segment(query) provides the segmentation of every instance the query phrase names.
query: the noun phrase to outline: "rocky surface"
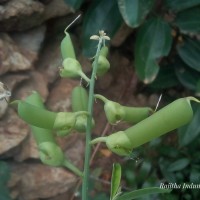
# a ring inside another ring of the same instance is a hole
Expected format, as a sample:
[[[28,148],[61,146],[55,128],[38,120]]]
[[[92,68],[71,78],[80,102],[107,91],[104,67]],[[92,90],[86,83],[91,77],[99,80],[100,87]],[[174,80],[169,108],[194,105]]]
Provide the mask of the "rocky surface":
[[[66,169],[46,166],[41,163],[39,159],[38,148],[31,132],[30,127],[19,118],[17,114],[15,105],[9,105],[8,102],[18,99],[25,99],[33,90],[38,91],[41,95],[47,108],[52,111],[58,112],[63,111],[71,111],[71,90],[82,82],[78,79],[61,79],[59,76],[59,68],[62,62],[60,51],[60,43],[63,37],[63,30],[68,23],[72,21],[74,15],[70,15],[73,11],[61,0],[0,0],[0,81],[4,83],[9,91],[12,93],[12,97],[0,100],[0,160],[6,160],[11,169],[11,178],[8,185],[13,199],[30,200],[37,200],[41,199],[56,200],[70,199],[70,194],[73,194],[75,185],[78,178]],[[152,96],[148,99],[140,94],[133,96],[138,80],[132,70],[132,63],[124,54],[114,49],[121,44],[132,31],[126,27],[122,28],[111,43],[114,47],[109,56],[111,63],[111,68],[108,74],[97,79],[95,92],[103,94],[108,98],[114,100],[119,100],[120,103],[134,105],[148,105],[149,100],[153,106],[158,96]],[[68,137],[56,138],[66,157],[82,170],[83,165],[84,151],[84,134],[74,133]],[[70,34],[75,47],[77,57],[86,73],[90,76],[91,70],[91,61],[81,54],[81,47],[80,36],[81,25],[78,24],[76,29]],[[94,135],[100,135],[106,126],[106,121],[102,103],[98,101],[95,103],[94,116],[96,124],[94,131]],[[115,126],[115,130],[121,127]],[[110,129],[107,131],[114,131]]]

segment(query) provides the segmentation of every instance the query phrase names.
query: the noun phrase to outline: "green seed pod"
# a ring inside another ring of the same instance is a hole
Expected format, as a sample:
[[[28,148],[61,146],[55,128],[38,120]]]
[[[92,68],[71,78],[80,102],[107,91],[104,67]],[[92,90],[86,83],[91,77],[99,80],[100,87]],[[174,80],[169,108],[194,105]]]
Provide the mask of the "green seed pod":
[[[58,167],[63,165],[65,158],[64,154],[62,150],[57,144],[50,142],[43,142],[38,146],[39,148],[39,152],[40,158],[43,163],[47,165]]]
[[[85,111],[81,111],[77,112],[61,112],[57,113],[55,121],[53,127],[53,129],[61,131],[62,132],[58,132],[58,134],[63,136],[69,134],[69,132],[71,132],[74,128],[75,130],[75,126],[76,122],[80,116],[86,116],[89,114]]]
[[[87,82],[91,81],[90,80],[84,73],[82,70],[80,63],[75,59],[71,58],[67,58],[63,61],[62,66],[63,64],[63,68],[60,69],[60,76],[63,77],[74,78],[81,77]]]
[[[101,137],[93,140],[91,143],[94,144],[98,142],[106,142],[107,147],[116,154],[121,155],[129,155],[132,149],[142,145],[158,137],[182,126],[190,122],[193,116],[193,111],[190,102],[192,100],[198,102],[200,102],[196,99],[192,97],[188,97],[186,98],[182,98],[177,100],[166,106],[149,117],[138,123],[136,125],[129,128],[124,131],[120,131],[112,134],[106,137]]]
[[[32,132],[37,144],[40,145],[41,143],[48,142],[55,143],[56,145],[56,141],[54,136],[52,132],[52,130],[41,128],[32,125],[30,126],[32,131]],[[43,103],[42,99],[38,92],[33,91],[32,94],[25,99],[26,102],[29,103],[34,106],[37,106],[38,108],[45,109],[45,107]]]
[[[63,60],[67,58],[72,58],[76,59],[74,48],[70,37],[69,33],[65,32],[66,35],[65,36],[61,42],[61,53]]]
[[[88,94],[85,88],[84,88],[80,86],[76,86],[72,91],[72,101],[71,99],[72,105],[72,111],[74,112],[83,111],[87,111],[88,109]],[[84,132],[86,131],[87,123],[87,115],[83,115],[78,117],[77,118],[74,128],[76,130],[79,132]],[[92,125],[94,128],[94,121],[92,118]]]
[[[53,125],[56,117],[56,113],[52,112],[49,111],[41,108],[37,106],[31,104],[24,101],[14,101],[18,103],[18,113],[21,118],[26,122],[31,125],[36,126],[42,128],[49,129],[53,129]]]
[[[100,55],[104,57],[107,57],[108,55],[108,47],[107,46],[103,46],[100,51]]]
[[[88,109],[88,94],[86,90],[86,89],[81,86],[77,86],[73,88],[72,93],[71,101],[72,109],[73,112],[82,111],[87,111]]]
[[[100,55],[98,60],[97,75],[98,76],[103,76],[110,68],[110,64],[106,57]]]
[[[69,169],[77,175],[82,177],[82,172],[65,158],[64,154],[62,150],[58,145],[52,132],[53,131],[48,128],[52,129],[52,124],[50,124],[48,120],[52,122],[55,120],[56,115],[54,112],[52,118],[52,112],[46,111],[41,97],[37,92],[33,92],[32,94],[25,99],[25,101],[17,101],[18,103],[18,112],[24,117],[22,118],[27,117],[30,124],[36,124],[43,127],[47,127],[48,129],[40,128],[32,125],[30,126],[35,139],[39,149],[39,154],[40,158],[43,163],[48,165],[57,167],[59,166],[63,166]],[[42,124],[38,122],[40,121],[45,124],[44,125],[40,125]]]
[[[134,124],[139,122],[146,118],[153,112],[151,108],[147,107],[131,107],[123,106],[118,103],[111,101],[107,99],[101,95],[95,95],[95,97],[100,99],[101,100],[105,103],[104,108],[104,109],[108,122],[112,124],[115,124],[120,121],[125,121],[131,124]]]

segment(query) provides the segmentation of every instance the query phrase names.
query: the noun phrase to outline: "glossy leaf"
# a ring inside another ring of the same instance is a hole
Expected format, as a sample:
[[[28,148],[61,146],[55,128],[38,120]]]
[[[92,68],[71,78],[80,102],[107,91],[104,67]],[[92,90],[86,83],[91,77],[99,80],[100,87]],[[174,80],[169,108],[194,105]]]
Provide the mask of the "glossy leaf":
[[[198,83],[200,79],[200,73],[186,66],[183,62],[178,62],[180,63],[175,63],[176,67],[175,69],[176,75],[178,79],[181,83],[184,86],[189,89],[197,91],[198,87]]]
[[[185,33],[189,32],[196,33],[200,33],[200,7],[196,7],[194,8],[188,9],[181,12],[177,14],[177,15],[174,22],[177,27],[183,32]]]
[[[199,5],[200,5],[200,0],[165,0],[165,5],[171,10],[176,12],[189,8]]]
[[[154,89],[164,89],[169,88],[175,86],[179,83],[177,78],[173,67],[169,65],[167,66],[162,66],[160,69],[158,74],[156,78],[149,86],[150,87]]]
[[[154,1],[154,0],[118,0],[118,4],[120,12],[123,18],[127,25],[133,28],[137,27],[142,23],[146,16],[149,12],[153,5]]]
[[[82,4],[84,0],[64,0],[66,4],[70,6],[71,7],[76,10],[79,9]]]
[[[153,18],[149,20],[142,26],[137,35],[135,47],[135,63],[136,71],[140,79],[144,81],[147,84],[152,82],[156,77],[158,73],[159,69],[158,60],[162,58],[163,56],[167,56],[170,50],[172,41],[172,37],[170,32],[170,28],[168,24],[166,22],[159,18]]]
[[[154,194],[164,193],[168,193],[172,191],[167,189],[162,189],[158,187],[149,187],[151,188],[147,188],[136,190],[131,192],[127,192],[116,198],[116,200],[130,200],[143,197],[147,195]]]
[[[117,194],[118,194],[120,185],[121,177],[121,168],[120,164],[116,163],[114,163],[113,166],[112,174],[111,183],[111,193],[110,198],[111,200],[114,199]]]
[[[179,141],[179,145],[181,146],[185,146],[189,144],[196,138],[197,138],[200,133],[200,128],[199,124],[200,118],[200,107],[199,105],[195,105],[193,111],[194,109],[194,116],[191,122],[186,126],[184,126],[178,129]]]
[[[98,34],[100,30],[104,30],[109,37],[113,37],[117,30],[118,30],[122,23],[122,18],[120,14],[116,0],[104,0],[98,1],[100,0],[94,0],[92,5],[91,5],[84,18],[83,27],[83,39],[82,37],[83,45],[83,51],[84,55],[89,56],[94,56],[96,51],[97,46],[97,42],[89,39],[91,35],[93,35]]]
[[[177,46],[178,53],[182,60],[189,66],[199,72],[200,72],[200,54],[199,56],[200,48],[200,41],[193,40],[188,38],[186,38],[183,43]]]
[[[169,165],[168,167],[168,171],[173,172],[183,170],[187,165],[188,167],[188,165],[190,162],[190,160],[186,158],[182,158],[182,159],[177,160]]]

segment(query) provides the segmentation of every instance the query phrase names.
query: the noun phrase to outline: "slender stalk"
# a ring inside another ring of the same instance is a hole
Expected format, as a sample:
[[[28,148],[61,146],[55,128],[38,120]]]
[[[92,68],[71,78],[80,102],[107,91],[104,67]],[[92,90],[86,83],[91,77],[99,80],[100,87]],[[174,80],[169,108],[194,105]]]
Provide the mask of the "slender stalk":
[[[85,158],[84,167],[84,174],[82,188],[82,200],[88,200],[88,191],[89,173],[89,166],[91,150],[90,142],[91,140],[92,122],[93,111],[94,97],[94,90],[96,74],[97,70],[98,60],[100,54],[100,50],[102,46],[103,42],[103,38],[101,37],[100,36],[98,46],[95,57],[92,74],[91,76],[89,88],[89,93],[88,108],[88,112],[89,116],[87,119],[86,138]]]

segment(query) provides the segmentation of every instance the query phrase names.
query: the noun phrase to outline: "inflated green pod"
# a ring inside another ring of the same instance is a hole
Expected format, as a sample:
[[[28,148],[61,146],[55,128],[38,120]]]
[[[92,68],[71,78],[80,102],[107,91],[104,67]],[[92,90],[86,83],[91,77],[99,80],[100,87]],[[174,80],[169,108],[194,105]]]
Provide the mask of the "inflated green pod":
[[[24,101],[14,101],[18,103],[18,113],[21,118],[26,122],[31,125],[41,128],[53,130],[65,130],[66,132],[70,132],[74,127],[76,121],[79,116],[87,115],[87,111],[81,111],[73,113],[71,112],[61,112],[57,113],[49,111],[43,108],[36,106]]]
[[[51,142],[56,143],[56,141],[52,132],[52,130],[41,128],[32,125],[30,126],[35,140],[37,141],[35,142],[39,145],[44,142]],[[43,103],[42,99],[38,92],[33,91],[31,95],[26,98],[25,101],[26,102],[32,105],[42,109],[45,109],[45,107]]]
[[[44,142],[43,142],[38,146],[40,158],[41,160],[44,164],[56,167],[63,166],[63,165],[65,158],[64,154],[61,148],[55,143],[48,141]]]
[[[72,92],[72,96],[71,100],[72,104],[72,111],[74,112],[83,111],[87,111],[88,109],[88,94],[86,90],[86,89],[81,86],[77,86],[73,88]],[[86,115],[82,115],[77,118],[74,128],[76,130],[79,132],[85,132],[86,130],[87,124],[87,120],[88,116]],[[94,128],[94,120],[92,120],[92,125]]]
[[[97,76],[103,76],[110,68],[110,64],[106,57],[107,57],[108,53],[108,48],[107,46],[103,46],[100,51],[100,54],[98,60],[97,64],[98,62],[97,73],[96,71]],[[94,63],[94,61],[92,64],[93,67]]]
[[[70,35],[65,30],[65,36],[61,42],[61,53],[63,60],[67,58],[72,58],[76,59],[74,48],[72,43]]]
[[[109,50],[107,46],[103,46],[100,51],[100,55],[104,57],[107,57],[108,56],[108,52]]]
[[[72,110],[73,112],[82,111],[87,111],[88,109],[88,93],[85,88],[84,88],[81,86],[77,86],[73,88],[71,98],[71,102]]]
[[[66,159],[62,150],[58,145],[52,132],[52,130],[41,128],[31,125],[30,126],[38,147],[40,159],[44,164],[56,167],[61,167],[65,166],[79,176],[82,176],[82,172],[76,167],[72,164]],[[29,105],[35,106],[41,109],[45,109],[41,96],[36,92],[33,92],[32,94],[25,99],[25,102],[31,104]],[[19,110],[20,113],[24,110]]]
[[[142,145],[158,137],[182,126],[188,123],[192,120],[193,115],[193,111],[190,103],[191,99],[193,101],[200,102],[193,97],[188,97],[186,98],[181,98],[171,103],[153,114],[149,117],[129,128],[124,131],[120,131],[112,134],[106,137],[102,137],[94,139],[91,143],[94,144],[98,142],[106,142],[107,147],[113,152],[119,155],[125,156],[130,154],[133,149]]]
[[[42,128],[49,129],[53,129],[53,127],[56,117],[57,114],[53,112],[43,109],[42,109],[39,107],[26,102],[22,100],[21,101],[17,101],[18,103],[18,113],[21,118],[26,122],[29,124]]]
[[[60,68],[60,76],[63,77],[72,78],[76,78],[80,77],[84,79],[85,81],[89,83],[90,79],[86,76],[82,70],[81,64],[75,59],[71,58],[67,58],[63,61],[62,66],[64,67]]]
[[[111,101],[105,98],[104,96],[98,94],[94,96],[101,100],[105,103],[104,105],[104,109],[107,119],[109,123],[114,124],[118,123],[120,121],[125,121],[131,124],[133,124],[137,123],[150,116],[151,113],[153,113],[153,111],[151,108],[147,107],[129,107],[120,105],[120,104],[113,101]]]

